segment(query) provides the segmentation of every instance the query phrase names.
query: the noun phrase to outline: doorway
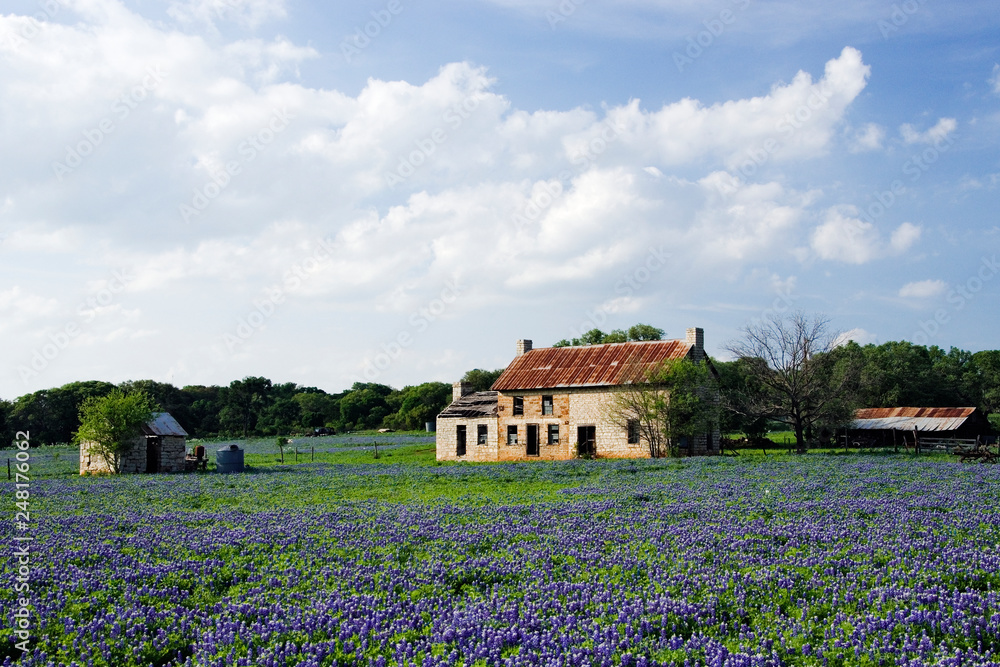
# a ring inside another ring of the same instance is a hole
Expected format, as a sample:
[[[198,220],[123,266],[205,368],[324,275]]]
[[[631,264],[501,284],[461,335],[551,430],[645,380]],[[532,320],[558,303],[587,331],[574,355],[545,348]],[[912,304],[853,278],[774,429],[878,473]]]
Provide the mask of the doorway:
[[[540,456],[539,441],[539,428],[537,424],[527,424],[527,437],[526,452],[527,456]]]
[[[456,455],[460,457],[466,455],[466,425],[458,425],[456,434],[457,444],[457,448]]]
[[[582,457],[596,457],[596,426],[578,426],[578,454]]]

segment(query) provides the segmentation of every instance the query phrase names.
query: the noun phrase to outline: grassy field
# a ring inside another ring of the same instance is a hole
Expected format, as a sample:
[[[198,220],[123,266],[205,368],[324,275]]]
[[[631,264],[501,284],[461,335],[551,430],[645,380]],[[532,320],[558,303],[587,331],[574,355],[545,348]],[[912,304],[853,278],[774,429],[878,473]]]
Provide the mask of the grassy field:
[[[427,443],[399,439],[375,461],[372,451],[330,446],[311,463],[276,465],[274,451],[248,452],[248,473],[97,477],[75,475],[76,448],[32,452],[31,652],[22,655],[14,645],[12,610],[0,634],[8,665],[102,667],[273,665],[302,667],[344,665],[817,665],[989,665],[1000,652],[1000,473],[993,467],[957,464],[953,459],[867,454],[762,454],[680,460],[535,462],[512,464],[437,464]],[[0,560],[0,609],[15,609],[16,562]],[[12,524],[4,522],[4,539],[11,544]]]

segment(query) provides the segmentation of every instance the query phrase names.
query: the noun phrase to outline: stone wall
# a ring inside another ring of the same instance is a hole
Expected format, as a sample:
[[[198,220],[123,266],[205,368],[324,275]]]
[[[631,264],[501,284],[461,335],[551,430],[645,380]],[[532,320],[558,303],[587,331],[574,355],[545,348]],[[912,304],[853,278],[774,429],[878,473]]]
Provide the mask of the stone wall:
[[[182,472],[185,470],[186,446],[186,441],[184,437],[178,436],[162,436],[160,439],[160,472]]]
[[[436,445],[436,460],[487,462],[497,460],[497,419],[493,417],[480,417],[476,418],[439,418],[437,422]],[[457,456],[457,428],[463,424],[466,428],[466,455],[461,457]],[[478,444],[477,430],[480,424],[488,426],[487,445]]]
[[[120,467],[120,473],[145,473],[147,463],[146,458],[146,440],[143,436],[134,440],[132,448],[122,456]],[[83,442],[80,446],[80,474],[108,474],[112,472],[101,455],[88,451],[92,443]]]
[[[161,436],[159,440],[160,453],[159,458],[159,472],[181,472],[185,471],[186,441],[184,437],[176,436]],[[122,457],[120,468],[121,474],[130,474],[145,473],[147,469],[147,448],[150,444],[146,437],[138,437],[133,442],[133,447]],[[111,469],[100,455],[89,453],[90,443],[82,443],[80,447],[80,474],[111,474]]]

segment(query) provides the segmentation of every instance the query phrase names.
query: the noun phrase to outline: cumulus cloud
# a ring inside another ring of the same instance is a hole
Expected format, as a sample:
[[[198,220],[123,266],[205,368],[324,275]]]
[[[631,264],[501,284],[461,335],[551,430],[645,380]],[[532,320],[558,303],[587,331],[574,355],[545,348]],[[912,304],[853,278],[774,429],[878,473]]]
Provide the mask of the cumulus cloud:
[[[286,0],[188,0],[184,2],[177,0],[172,0],[167,11],[172,18],[182,22],[198,22],[211,26],[221,21],[232,21],[250,28],[255,28],[270,20],[284,18],[286,14]]]
[[[903,298],[925,299],[939,296],[943,294],[947,288],[947,284],[941,280],[933,280],[932,279],[907,283],[899,290],[898,295]]]
[[[903,124],[900,128],[900,132],[903,139],[906,144],[922,143],[933,144],[946,139],[957,127],[957,121],[953,118],[941,118],[934,126],[923,132],[918,131],[912,124]]]
[[[876,150],[882,148],[885,132],[882,127],[874,123],[869,123],[854,131],[849,141],[849,150],[853,153],[858,153]]]
[[[812,249],[822,259],[854,264],[863,264],[882,257],[902,254],[920,239],[921,229],[910,223],[903,223],[893,231],[889,243],[885,243],[880,234],[873,224],[858,217],[857,207],[846,205],[831,208],[827,212],[824,222],[813,231],[811,242]]]

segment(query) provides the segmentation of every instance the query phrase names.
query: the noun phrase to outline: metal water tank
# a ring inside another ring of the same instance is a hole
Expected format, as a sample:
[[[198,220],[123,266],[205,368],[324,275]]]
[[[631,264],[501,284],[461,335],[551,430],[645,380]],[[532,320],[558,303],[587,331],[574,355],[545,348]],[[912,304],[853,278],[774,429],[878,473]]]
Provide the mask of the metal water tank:
[[[234,443],[233,445],[217,450],[216,456],[217,462],[217,471],[223,473],[244,472],[244,450]]]

